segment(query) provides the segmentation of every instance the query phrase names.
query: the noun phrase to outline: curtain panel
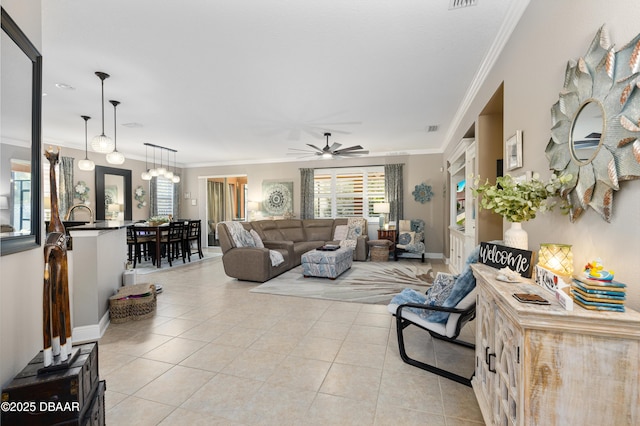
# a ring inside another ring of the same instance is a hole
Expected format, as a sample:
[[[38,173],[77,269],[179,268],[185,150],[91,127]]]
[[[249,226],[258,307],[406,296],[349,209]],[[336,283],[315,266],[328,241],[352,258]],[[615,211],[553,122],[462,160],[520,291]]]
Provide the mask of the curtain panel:
[[[58,191],[59,207],[59,214],[61,218],[64,218],[68,211],[73,206],[74,194],[74,186],[73,182],[74,176],[74,158],[70,157],[61,157],[59,169],[60,176],[59,177],[59,187]]]
[[[153,177],[149,182],[149,197],[150,201],[149,203],[150,217],[157,216],[157,177]]]
[[[314,219],[314,169],[310,168],[300,168],[301,180],[301,196],[300,215],[301,219]]]
[[[396,221],[397,225],[399,220],[404,218],[403,203],[403,168],[404,164],[387,164],[385,167],[385,198],[390,205],[389,221]]]

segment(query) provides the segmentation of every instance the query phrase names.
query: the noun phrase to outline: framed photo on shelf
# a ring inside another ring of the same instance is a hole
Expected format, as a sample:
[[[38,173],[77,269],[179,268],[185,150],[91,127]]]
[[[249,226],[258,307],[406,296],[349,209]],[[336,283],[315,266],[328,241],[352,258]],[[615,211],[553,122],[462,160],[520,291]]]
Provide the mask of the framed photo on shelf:
[[[509,171],[517,169],[523,166],[522,141],[522,130],[517,130],[515,135],[511,136],[505,143],[505,152],[506,170]]]

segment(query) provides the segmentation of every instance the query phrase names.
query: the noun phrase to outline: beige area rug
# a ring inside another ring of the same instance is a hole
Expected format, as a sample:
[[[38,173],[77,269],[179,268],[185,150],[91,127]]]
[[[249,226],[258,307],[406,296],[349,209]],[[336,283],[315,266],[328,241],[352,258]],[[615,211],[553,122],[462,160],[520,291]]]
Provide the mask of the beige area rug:
[[[171,261],[173,262],[171,267],[165,257],[161,262],[161,268],[158,268],[154,265],[153,265],[151,260],[141,262],[137,264],[135,270],[137,275],[143,275],[157,272],[164,271],[196,264],[200,262],[209,261],[216,259],[221,260],[222,256],[222,253],[215,251],[209,251],[205,249],[203,252],[204,257],[200,259],[197,253],[191,255],[191,263],[187,258],[185,263],[182,262],[182,258]]]
[[[290,296],[373,304],[387,304],[394,295],[409,287],[424,292],[429,288],[435,276],[430,263],[420,263],[419,261],[402,260],[386,262],[354,262],[352,267],[333,281],[327,278],[303,277],[301,265],[251,290],[251,292]]]

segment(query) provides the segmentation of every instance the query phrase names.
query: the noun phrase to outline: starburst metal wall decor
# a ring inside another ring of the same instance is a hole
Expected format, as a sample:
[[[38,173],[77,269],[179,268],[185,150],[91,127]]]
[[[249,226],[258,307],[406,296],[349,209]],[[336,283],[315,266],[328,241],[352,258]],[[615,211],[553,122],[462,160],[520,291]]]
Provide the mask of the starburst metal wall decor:
[[[570,219],[573,223],[589,206],[598,212],[608,223],[611,219],[614,191],[620,190],[619,182],[640,178],[640,58],[640,34],[617,52],[610,41],[607,29],[604,24],[597,33],[585,55],[576,61],[570,60],[567,66],[563,89],[560,93],[558,102],[551,109],[552,122],[551,139],[545,151],[550,162],[550,168],[562,174],[572,174],[572,180],[561,189],[561,194],[570,204]],[[600,109],[601,113],[597,130],[589,133],[579,130],[579,121],[589,120],[587,111]],[[584,146],[591,147],[583,151]]]
[[[423,204],[431,200],[434,194],[431,186],[422,183],[415,186],[415,190],[411,193],[413,194],[415,200]]]

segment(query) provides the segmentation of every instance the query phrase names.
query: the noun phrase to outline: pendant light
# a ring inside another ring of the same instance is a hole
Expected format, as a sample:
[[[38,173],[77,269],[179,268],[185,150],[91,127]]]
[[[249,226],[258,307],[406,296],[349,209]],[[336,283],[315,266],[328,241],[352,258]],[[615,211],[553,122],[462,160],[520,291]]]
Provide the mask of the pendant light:
[[[167,170],[163,165],[162,156],[163,148],[161,148],[160,151],[160,156],[161,164],[159,168],[157,170],[159,176],[165,176]]]
[[[152,168],[149,172],[152,177],[157,177],[158,175],[158,170],[156,169],[155,154],[156,149],[154,145],[153,158],[154,168]]]
[[[145,142],[145,170],[141,175],[142,180],[149,181],[152,177],[150,173],[150,168],[149,170],[147,162],[148,156],[148,146]]]
[[[119,101],[113,100],[108,101],[113,105],[114,109],[114,136],[113,140],[114,144],[114,148],[112,152],[111,152],[106,155],[106,159],[108,163],[117,165],[124,164],[125,158],[123,154],[117,151],[116,129],[117,125],[116,118],[116,108],[120,103]]]
[[[114,148],[114,143],[109,137],[105,136],[104,129],[104,80],[110,77],[109,74],[102,72],[95,72],[95,73],[101,81],[102,91],[102,131],[101,135],[94,137],[92,141],[92,149],[97,152],[106,154],[112,152]]]
[[[78,164],[79,169],[85,171],[91,171],[95,169],[95,164],[93,161],[88,159],[88,141],[87,122],[92,117],[86,116],[81,116],[85,122],[85,158],[79,161]]]
[[[174,173],[174,174],[171,180],[172,180],[173,183],[179,183],[180,181],[181,180],[179,175],[175,174],[175,172]],[[174,151],[174,172],[176,168],[176,166],[175,155],[176,151]]]

